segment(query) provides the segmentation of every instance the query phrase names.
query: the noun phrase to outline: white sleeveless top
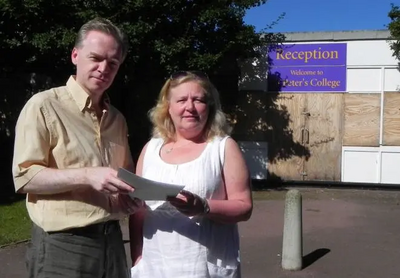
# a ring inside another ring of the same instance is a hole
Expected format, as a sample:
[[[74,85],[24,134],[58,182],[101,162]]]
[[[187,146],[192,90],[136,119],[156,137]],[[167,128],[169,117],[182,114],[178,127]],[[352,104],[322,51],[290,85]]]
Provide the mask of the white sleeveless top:
[[[182,214],[167,202],[161,201],[146,201],[149,208],[143,227],[143,249],[142,258],[136,266],[132,267],[131,272],[132,278],[192,278],[240,277],[239,238],[237,224],[221,224],[199,216],[189,217]],[[222,166],[224,162],[224,151],[227,137],[216,137],[208,143],[199,157],[189,162],[180,164],[170,164],[163,161],[160,156],[160,150],[164,143],[163,139],[157,138],[151,139],[148,145],[144,156],[142,176],[147,179],[181,185],[185,185],[185,189],[207,199],[226,199],[225,189],[222,182]]]

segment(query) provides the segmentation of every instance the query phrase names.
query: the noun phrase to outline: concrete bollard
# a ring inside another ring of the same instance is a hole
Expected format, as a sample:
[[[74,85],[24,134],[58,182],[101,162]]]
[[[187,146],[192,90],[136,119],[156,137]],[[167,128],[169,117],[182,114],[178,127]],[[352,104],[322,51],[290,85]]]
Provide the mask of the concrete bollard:
[[[282,254],[282,268],[285,270],[289,270],[294,271],[302,269],[302,257],[303,253],[302,238],[302,196],[298,190],[289,190],[286,195],[284,217],[283,243]]]

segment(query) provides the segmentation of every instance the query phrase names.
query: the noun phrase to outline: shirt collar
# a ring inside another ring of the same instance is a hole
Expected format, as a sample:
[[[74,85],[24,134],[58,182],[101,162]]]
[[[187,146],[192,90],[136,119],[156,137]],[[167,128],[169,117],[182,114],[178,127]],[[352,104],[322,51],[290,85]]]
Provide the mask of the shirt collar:
[[[89,110],[92,106],[92,101],[89,96],[87,92],[76,82],[75,76],[71,76],[68,80],[66,85],[74,100],[78,106],[80,110],[80,111],[84,111],[85,108],[89,108]],[[104,109],[109,110],[110,100],[109,96],[105,93],[104,92],[102,99],[103,105],[102,105]]]

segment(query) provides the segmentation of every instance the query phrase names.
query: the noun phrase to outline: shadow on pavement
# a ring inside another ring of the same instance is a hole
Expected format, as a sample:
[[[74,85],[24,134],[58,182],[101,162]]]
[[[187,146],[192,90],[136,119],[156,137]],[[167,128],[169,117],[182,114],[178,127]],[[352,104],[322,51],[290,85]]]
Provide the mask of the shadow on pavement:
[[[330,252],[330,249],[324,248],[319,248],[321,249],[317,249],[312,252],[308,254],[303,257],[303,269],[307,268],[309,266],[324,256]]]

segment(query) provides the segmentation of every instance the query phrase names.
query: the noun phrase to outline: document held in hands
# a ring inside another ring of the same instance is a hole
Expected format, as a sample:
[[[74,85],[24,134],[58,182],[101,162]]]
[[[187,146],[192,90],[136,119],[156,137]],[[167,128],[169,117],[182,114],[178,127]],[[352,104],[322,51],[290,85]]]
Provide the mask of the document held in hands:
[[[135,191],[129,194],[133,198],[138,198],[144,200],[166,200],[166,198],[170,196],[174,197],[185,187],[183,186],[177,185],[159,182],[154,181],[143,178],[123,168],[119,168],[118,172],[117,177],[121,180],[135,188]]]

